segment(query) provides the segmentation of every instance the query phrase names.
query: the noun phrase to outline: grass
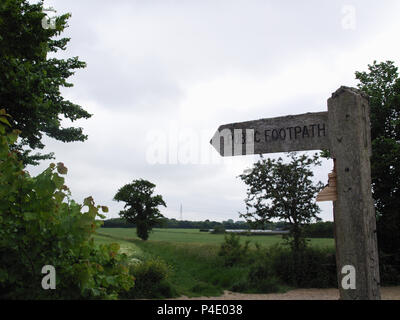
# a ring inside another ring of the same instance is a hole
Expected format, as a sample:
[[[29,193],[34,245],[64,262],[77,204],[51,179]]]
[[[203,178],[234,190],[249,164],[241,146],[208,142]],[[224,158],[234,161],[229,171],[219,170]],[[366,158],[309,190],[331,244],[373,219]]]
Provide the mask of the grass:
[[[127,254],[129,257],[134,258],[140,258],[144,256],[144,254],[140,247],[136,246],[133,242],[125,240],[122,239],[117,236],[112,236],[105,234],[100,234],[98,233],[94,235],[94,240],[96,244],[103,244],[118,243],[120,246],[120,252],[123,253]]]
[[[200,232],[199,229],[167,229],[155,228],[150,235],[148,241],[163,241],[181,243],[192,243],[207,244],[220,245],[224,240],[224,234],[212,234],[205,232]],[[134,239],[139,239],[136,235],[136,230],[133,228],[100,228],[99,233],[112,236],[121,239],[133,240]],[[283,242],[281,235],[253,235],[249,236],[241,236],[242,241],[249,240],[253,244],[257,243],[263,246],[269,246]],[[334,239],[314,238],[309,240],[312,246],[329,247],[334,247]]]
[[[154,229],[147,241],[140,240],[136,235],[136,230],[132,228],[100,228],[95,238],[97,244],[115,242],[120,244],[122,251],[126,253],[132,258],[138,258],[142,260],[152,257],[158,257],[162,259],[170,266],[172,271],[170,275],[169,280],[177,294],[191,297],[198,296],[217,296],[222,294],[224,290],[228,290],[245,281],[250,267],[249,265],[240,265],[229,267],[224,267],[221,259],[218,255],[220,245],[224,240],[224,235],[201,232],[197,229]],[[241,241],[250,240],[252,249],[255,242],[265,247],[284,242],[280,235],[258,235],[256,236],[241,236]],[[333,239],[311,239],[311,246],[334,247]]]
[[[208,296],[217,296],[223,293],[224,288],[230,287],[233,283],[233,279],[238,279],[244,271],[243,268],[232,268],[228,270],[221,267],[221,264],[217,255],[218,247],[214,245],[193,243],[189,245],[185,243],[154,242],[150,241],[145,242],[138,240],[132,240],[136,243],[145,251],[161,258],[171,266],[173,271],[170,277],[170,281],[174,285],[175,289],[180,295],[195,296],[203,295]]]

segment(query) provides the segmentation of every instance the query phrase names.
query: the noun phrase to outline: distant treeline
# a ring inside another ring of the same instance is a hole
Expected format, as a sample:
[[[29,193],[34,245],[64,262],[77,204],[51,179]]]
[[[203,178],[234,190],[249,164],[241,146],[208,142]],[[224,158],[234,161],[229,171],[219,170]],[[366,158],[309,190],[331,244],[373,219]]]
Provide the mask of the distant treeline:
[[[254,226],[250,226],[246,221],[234,221],[231,219],[221,222],[207,220],[203,221],[194,221],[170,219],[167,218],[157,227],[162,228],[175,228],[198,229],[213,229],[217,228],[230,229],[255,229]],[[304,226],[305,236],[311,238],[334,238],[333,226],[333,222],[319,222]],[[136,225],[127,222],[120,218],[114,218],[112,219],[104,220],[103,228],[134,228]],[[277,222],[264,225],[263,229],[274,230],[287,230],[287,224],[283,222]]]
[[[226,221],[220,222],[207,220],[203,221],[195,221],[181,220],[171,219],[165,218],[160,225],[156,227],[163,228],[175,228],[198,229],[213,229],[221,226],[225,229],[249,229],[247,222],[243,221],[237,221],[235,222],[231,219]],[[127,222],[120,218],[112,218],[104,221],[103,227],[108,228],[116,227],[119,228],[130,228],[135,227],[135,225]],[[279,224],[281,228],[285,226],[284,222]]]
[[[320,222],[314,223],[307,225],[304,226],[304,229],[305,237],[312,238],[334,238],[334,226],[333,222]]]

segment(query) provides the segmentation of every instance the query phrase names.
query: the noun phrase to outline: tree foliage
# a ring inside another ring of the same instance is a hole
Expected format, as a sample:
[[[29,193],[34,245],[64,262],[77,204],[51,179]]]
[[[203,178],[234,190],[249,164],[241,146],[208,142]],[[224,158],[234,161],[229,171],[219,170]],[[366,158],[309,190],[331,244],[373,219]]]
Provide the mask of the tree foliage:
[[[91,197],[85,198],[83,206],[70,199],[69,189],[64,185],[64,176],[68,170],[62,163],[52,164],[38,176],[32,178],[25,170],[15,151],[11,151],[10,147],[17,139],[19,131],[14,130],[7,134],[5,127],[9,125],[8,116],[3,108],[0,112],[0,280],[0,298],[13,299],[60,299],[117,298],[121,291],[128,290],[134,285],[134,279],[129,274],[126,255],[118,253],[119,244],[95,246],[92,235],[100,224],[95,217],[105,218],[99,213],[100,207],[104,213],[108,211],[107,207],[96,205]],[[41,271],[44,265],[53,265],[56,271],[56,290],[44,290],[41,285],[43,275]]]
[[[247,171],[239,176],[248,187],[247,192],[247,197],[245,200],[247,213],[240,215],[248,221],[259,225],[263,225],[271,221],[271,219],[277,219],[285,221],[289,224],[290,237],[292,238],[291,244],[294,250],[297,251],[306,245],[302,233],[302,225],[307,224],[315,220],[321,220],[316,215],[321,211],[315,201],[316,194],[322,189],[322,182],[316,184],[311,180],[313,173],[309,168],[314,165],[320,165],[317,153],[313,157],[309,157],[305,154],[299,156],[295,153],[290,153],[290,163],[284,163],[283,158],[273,159],[265,159],[262,155],[260,160],[254,164],[253,168]]]
[[[249,247],[250,241],[248,240],[243,244],[240,243],[240,236],[236,234],[233,233],[229,234],[225,234],[224,238],[224,242],[222,243],[217,254],[223,258],[223,262],[225,266],[232,266],[237,265],[241,263],[249,263]]]
[[[125,220],[136,225],[136,230],[138,237],[144,240],[147,240],[150,232],[154,226],[160,224],[164,218],[157,207],[161,205],[167,207],[161,195],[157,195],[153,196],[155,185],[147,180],[140,179],[138,180],[133,180],[133,182],[120,188],[114,197],[114,201],[121,201],[126,202],[124,208],[125,210],[120,211],[119,215]]]
[[[356,77],[360,82],[357,86],[369,96],[371,127],[372,153],[371,162],[371,174],[374,200],[377,214],[378,238],[378,242],[380,249],[386,252],[398,252],[400,245],[400,132],[400,80],[397,67],[390,61],[378,63],[375,60],[372,65],[368,65],[368,72],[356,72]]]
[[[92,116],[80,106],[64,99],[61,94],[60,88],[73,86],[66,80],[78,69],[85,67],[85,63],[74,57],[65,60],[55,58],[55,54],[60,50],[65,50],[70,38],[57,38],[67,26],[67,21],[71,14],[64,14],[57,17],[54,29],[50,28],[46,29],[42,27],[42,20],[45,16],[42,1],[34,5],[25,0],[3,0],[0,4],[0,109],[6,108],[6,112],[12,116],[11,123],[13,128],[21,130],[20,138],[17,144],[10,147],[21,152],[18,154],[25,164],[38,164],[38,160],[52,158],[53,154],[31,154],[32,150],[45,148],[42,140],[43,134],[62,142],[83,141],[87,139],[80,127],[61,127],[62,118],[73,121],[83,118],[88,118]]]

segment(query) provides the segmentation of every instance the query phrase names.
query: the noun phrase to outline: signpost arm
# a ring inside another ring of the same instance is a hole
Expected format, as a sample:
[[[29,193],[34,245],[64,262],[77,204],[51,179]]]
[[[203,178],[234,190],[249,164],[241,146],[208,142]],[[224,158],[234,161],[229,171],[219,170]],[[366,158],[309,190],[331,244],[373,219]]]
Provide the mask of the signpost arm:
[[[335,159],[337,175],[337,190],[338,198],[334,203],[334,218],[338,281],[341,299],[361,300],[380,299],[379,279],[379,265],[376,232],[376,221],[371,186],[371,172],[370,167],[371,145],[369,111],[368,99],[357,89],[345,87],[340,87],[328,101],[328,119],[331,156]],[[345,266],[355,267],[355,288],[343,288],[343,272]]]

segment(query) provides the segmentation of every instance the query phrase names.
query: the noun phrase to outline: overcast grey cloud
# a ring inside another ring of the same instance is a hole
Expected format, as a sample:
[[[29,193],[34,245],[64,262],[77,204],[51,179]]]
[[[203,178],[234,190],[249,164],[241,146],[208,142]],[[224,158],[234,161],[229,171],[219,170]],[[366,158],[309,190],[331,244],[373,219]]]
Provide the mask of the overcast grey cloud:
[[[59,55],[63,57],[78,56],[87,63],[87,68],[76,72],[72,80],[74,87],[63,90],[64,97],[80,105],[94,115],[91,119],[77,122],[90,137],[86,142],[66,144],[45,138],[46,150],[56,152],[57,161],[64,162],[69,169],[66,182],[77,202],[91,194],[97,203],[110,206],[109,217],[117,217],[122,204],[111,201],[118,188],[134,179],[145,178],[157,184],[156,192],[162,194],[168,206],[161,211],[169,218],[179,218],[179,208],[182,203],[184,219],[199,220],[207,219],[214,220],[239,219],[238,212],[243,212],[246,186],[236,177],[258,159],[254,155],[221,160],[208,142],[220,124],[286,115],[326,110],[326,100],[341,85],[356,86],[354,75],[355,70],[365,70],[372,61],[394,60],[399,66],[400,44],[396,41],[400,25],[397,17],[400,7],[399,1],[293,1],[217,1],[129,1],[125,0],[111,1],[48,1],[44,5],[54,7],[58,13],[72,12],[69,27],[63,35],[72,38],[67,50]],[[324,159],[322,167],[315,169],[315,179],[326,183],[333,162]],[[324,201],[321,205],[323,219],[332,221],[332,205]],[[159,145],[165,163],[152,163],[153,150]],[[28,169],[35,175],[51,163],[47,161],[38,167]],[[284,154],[269,155],[276,158]]]

